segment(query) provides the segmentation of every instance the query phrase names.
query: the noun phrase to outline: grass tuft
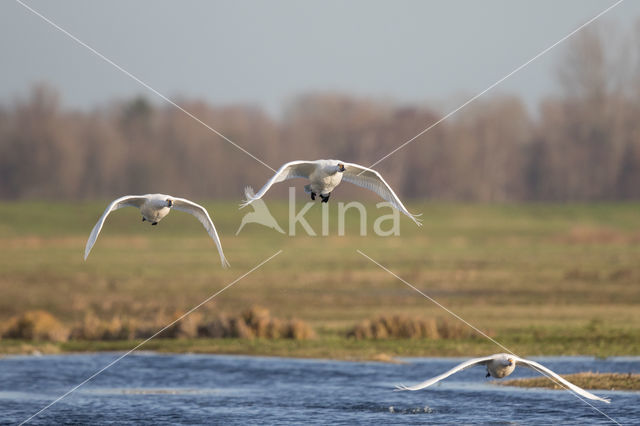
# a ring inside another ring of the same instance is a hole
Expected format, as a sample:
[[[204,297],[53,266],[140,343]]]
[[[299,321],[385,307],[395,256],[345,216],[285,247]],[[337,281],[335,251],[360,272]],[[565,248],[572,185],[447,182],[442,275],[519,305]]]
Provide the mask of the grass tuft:
[[[374,319],[362,321],[347,332],[347,336],[357,339],[448,339],[468,338],[472,334],[470,330],[461,323],[439,318],[435,319],[431,318],[425,319],[417,317],[412,317],[404,315],[382,315]]]
[[[2,338],[13,339],[20,339],[34,341],[40,341],[63,342],[67,340],[69,335],[68,329],[61,324],[54,316],[47,312],[42,310],[36,310],[32,311],[28,311],[20,315],[13,317],[9,320],[5,330],[2,334]]]

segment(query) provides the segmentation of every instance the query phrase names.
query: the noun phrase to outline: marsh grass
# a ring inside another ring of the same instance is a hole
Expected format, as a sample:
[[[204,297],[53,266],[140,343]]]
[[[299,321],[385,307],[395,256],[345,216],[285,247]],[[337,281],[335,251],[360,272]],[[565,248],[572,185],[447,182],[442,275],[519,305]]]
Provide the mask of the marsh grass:
[[[5,330],[0,334],[1,338],[34,341],[63,342],[68,339],[76,341],[122,341],[149,338],[169,324],[173,324],[157,335],[158,339],[224,338],[252,339],[256,338],[271,339],[292,339],[301,340],[315,338],[314,329],[303,321],[295,318],[283,319],[272,317],[267,309],[257,306],[253,306],[237,315],[219,314],[207,319],[199,312],[195,312],[185,317],[183,313],[177,312],[168,317],[158,316],[154,321],[145,323],[129,318],[113,317],[107,320],[101,319],[93,313],[88,312],[79,323],[71,325],[71,331],[65,327],[51,314],[42,310],[30,311],[9,320]],[[174,322],[182,317],[180,321]]]
[[[236,316],[222,315],[217,315],[212,319],[202,323],[197,328],[197,337],[220,338],[238,338],[251,339],[255,338],[266,339],[290,339],[301,340],[315,338],[315,331],[305,322],[295,318],[286,320],[278,318],[272,317],[268,309],[257,306],[253,306]]]
[[[472,336],[472,330],[466,327],[462,323],[440,318],[418,318],[405,315],[382,315],[371,320],[364,320],[352,328],[347,332],[347,336],[357,339],[387,339],[391,338],[400,339],[457,339]]]
[[[401,217],[401,237],[359,236],[358,215],[346,213],[346,237],[337,237],[336,204],[330,203],[329,236],[287,236],[253,223],[234,236],[245,211],[238,211],[236,202],[204,203],[214,219],[232,268],[221,269],[214,244],[191,216],[174,212],[155,228],[141,223],[136,209],[121,209],[110,216],[87,262],[82,262],[85,240],[107,202],[80,203],[2,203],[0,211],[0,325],[33,309],[50,312],[73,336],[108,336],[111,341],[82,343],[78,340],[56,344],[50,350],[126,347],[132,331],[162,322],[190,309],[280,249],[283,253],[199,309],[195,328],[187,321],[172,331],[183,337],[161,339],[151,348],[314,356],[369,358],[380,353],[394,355],[469,355],[495,353],[498,347],[475,334],[435,339],[353,339],[345,336],[356,324],[382,317],[438,318],[455,325],[456,319],[357,253],[362,251],[520,355],[566,354],[617,355],[640,355],[640,204],[558,205],[522,205],[412,204],[410,210],[423,213],[423,229]],[[296,335],[301,327],[293,326],[284,332],[257,317],[249,321],[256,327],[254,343],[235,338],[221,339],[193,338],[204,321],[213,321],[220,315],[237,315],[257,304],[269,310],[272,318],[300,320],[316,331],[316,338],[292,343],[280,334]],[[288,211],[286,204],[266,200],[274,217],[285,230]],[[318,234],[322,226],[319,203],[306,217]],[[0,342],[0,352],[16,351],[23,343],[7,337]],[[90,324],[90,314],[110,324]],[[433,324],[427,324],[424,335],[433,334]],[[85,330],[74,328],[86,320]]]
[[[47,312],[42,310],[35,310],[33,311],[27,311],[20,315],[10,318],[4,328],[6,329],[1,333],[3,338],[28,340],[35,341],[46,341],[59,342],[67,340],[69,333],[68,329],[59,322],[54,316]]]

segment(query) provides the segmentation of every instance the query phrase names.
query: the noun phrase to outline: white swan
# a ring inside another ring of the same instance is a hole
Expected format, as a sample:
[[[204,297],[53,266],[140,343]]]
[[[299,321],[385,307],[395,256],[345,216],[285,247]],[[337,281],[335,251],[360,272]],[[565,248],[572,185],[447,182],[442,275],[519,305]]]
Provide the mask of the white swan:
[[[228,267],[229,264],[224,255],[219,237],[215,227],[207,211],[204,207],[185,199],[173,197],[169,195],[159,194],[148,194],[144,195],[128,195],[119,198],[110,203],[92,230],[86,245],[84,259],[86,260],[100,232],[107,217],[112,211],[129,206],[139,208],[143,217],[142,221],[149,221],[153,225],[157,225],[159,221],[167,215],[172,208],[181,211],[189,213],[196,217],[202,224],[217,246],[223,267]]]
[[[412,386],[396,385],[397,390],[408,390],[413,391],[423,389],[444,379],[455,373],[476,365],[485,365],[487,369],[487,377],[503,378],[511,374],[514,370],[517,363],[537,371],[541,373],[552,377],[560,382],[576,393],[588,399],[610,403],[610,399],[601,398],[571,383],[549,369],[538,363],[530,360],[523,359],[513,355],[501,353],[481,358],[471,359],[460,364],[448,371],[440,375],[418,384]]]
[[[413,220],[417,225],[421,226],[418,216],[410,213],[405,207],[391,188],[377,171],[352,163],[347,163],[336,160],[318,160],[314,161],[294,161],[284,164],[268,182],[254,196],[253,191],[249,186],[245,190],[246,200],[241,204],[241,208],[250,204],[254,201],[263,197],[268,190],[273,184],[294,178],[307,178],[311,183],[305,186],[305,191],[311,195],[313,201],[319,195],[323,202],[328,202],[331,193],[343,180],[373,191],[390,204]]]

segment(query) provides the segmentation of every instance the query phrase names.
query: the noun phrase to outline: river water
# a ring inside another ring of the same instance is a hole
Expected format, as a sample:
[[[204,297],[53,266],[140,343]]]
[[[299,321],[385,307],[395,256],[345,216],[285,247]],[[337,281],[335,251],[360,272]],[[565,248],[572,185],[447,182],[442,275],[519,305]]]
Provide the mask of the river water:
[[[120,424],[125,423],[148,424],[330,424],[485,424],[613,424],[609,419],[567,391],[502,387],[485,378],[484,367],[476,367],[461,372],[430,388],[414,392],[394,392],[394,383],[414,384],[445,371],[463,360],[459,358],[403,358],[404,364],[256,357],[183,354],[173,355],[138,352],[126,357],[31,420],[30,424]],[[121,355],[116,353],[43,356],[13,356],[0,358],[0,424],[18,424]],[[586,371],[640,373],[640,358],[538,357],[533,358],[560,374]],[[640,424],[640,392],[594,391],[597,395],[611,398],[612,404],[588,401],[620,424]],[[509,377],[529,377],[538,374],[521,366]]]

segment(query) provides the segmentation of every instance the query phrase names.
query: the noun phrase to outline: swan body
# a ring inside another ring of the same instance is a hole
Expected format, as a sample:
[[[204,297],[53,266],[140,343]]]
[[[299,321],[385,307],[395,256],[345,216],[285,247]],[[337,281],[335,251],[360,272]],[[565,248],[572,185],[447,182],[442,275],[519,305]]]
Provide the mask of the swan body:
[[[335,160],[319,160],[316,166],[308,177],[310,184],[304,188],[309,193],[314,194],[312,193],[318,194],[322,197],[328,197],[333,190],[340,184],[343,178],[346,167],[343,163]]]
[[[411,214],[406,208],[396,194],[377,171],[352,163],[347,163],[336,160],[317,160],[313,161],[294,161],[284,164],[268,182],[255,195],[251,186],[245,189],[246,200],[241,204],[242,208],[263,197],[272,185],[292,178],[305,178],[311,182],[305,186],[305,192],[310,194],[313,201],[318,195],[324,203],[328,202],[331,192],[343,181],[349,182],[377,193],[381,197],[410,218],[419,226],[421,225],[418,215]]]
[[[107,217],[112,211],[129,206],[139,208],[143,218],[142,221],[149,221],[152,225],[156,225],[173,209],[185,212],[193,215],[200,221],[217,246],[223,267],[228,267],[229,264],[224,255],[219,237],[213,222],[205,208],[189,200],[175,197],[163,194],[147,194],[145,195],[127,195],[119,198],[111,202],[107,207],[92,230],[85,248],[84,260],[86,260],[92,248],[95,243]]]
[[[573,384],[551,370],[536,362],[518,357],[514,355],[502,353],[480,358],[471,359],[458,365],[446,372],[423,382],[412,386],[396,385],[397,390],[406,391],[404,390],[414,391],[426,388],[446,378],[455,373],[477,365],[482,365],[486,366],[487,372],[487,377],[502,378],[508,376],[514,371],[517,364],[530,368],[558,381],[577,394],[588,399],[601,401],[606,403],[610,403],[609,399],[599,397]]]

